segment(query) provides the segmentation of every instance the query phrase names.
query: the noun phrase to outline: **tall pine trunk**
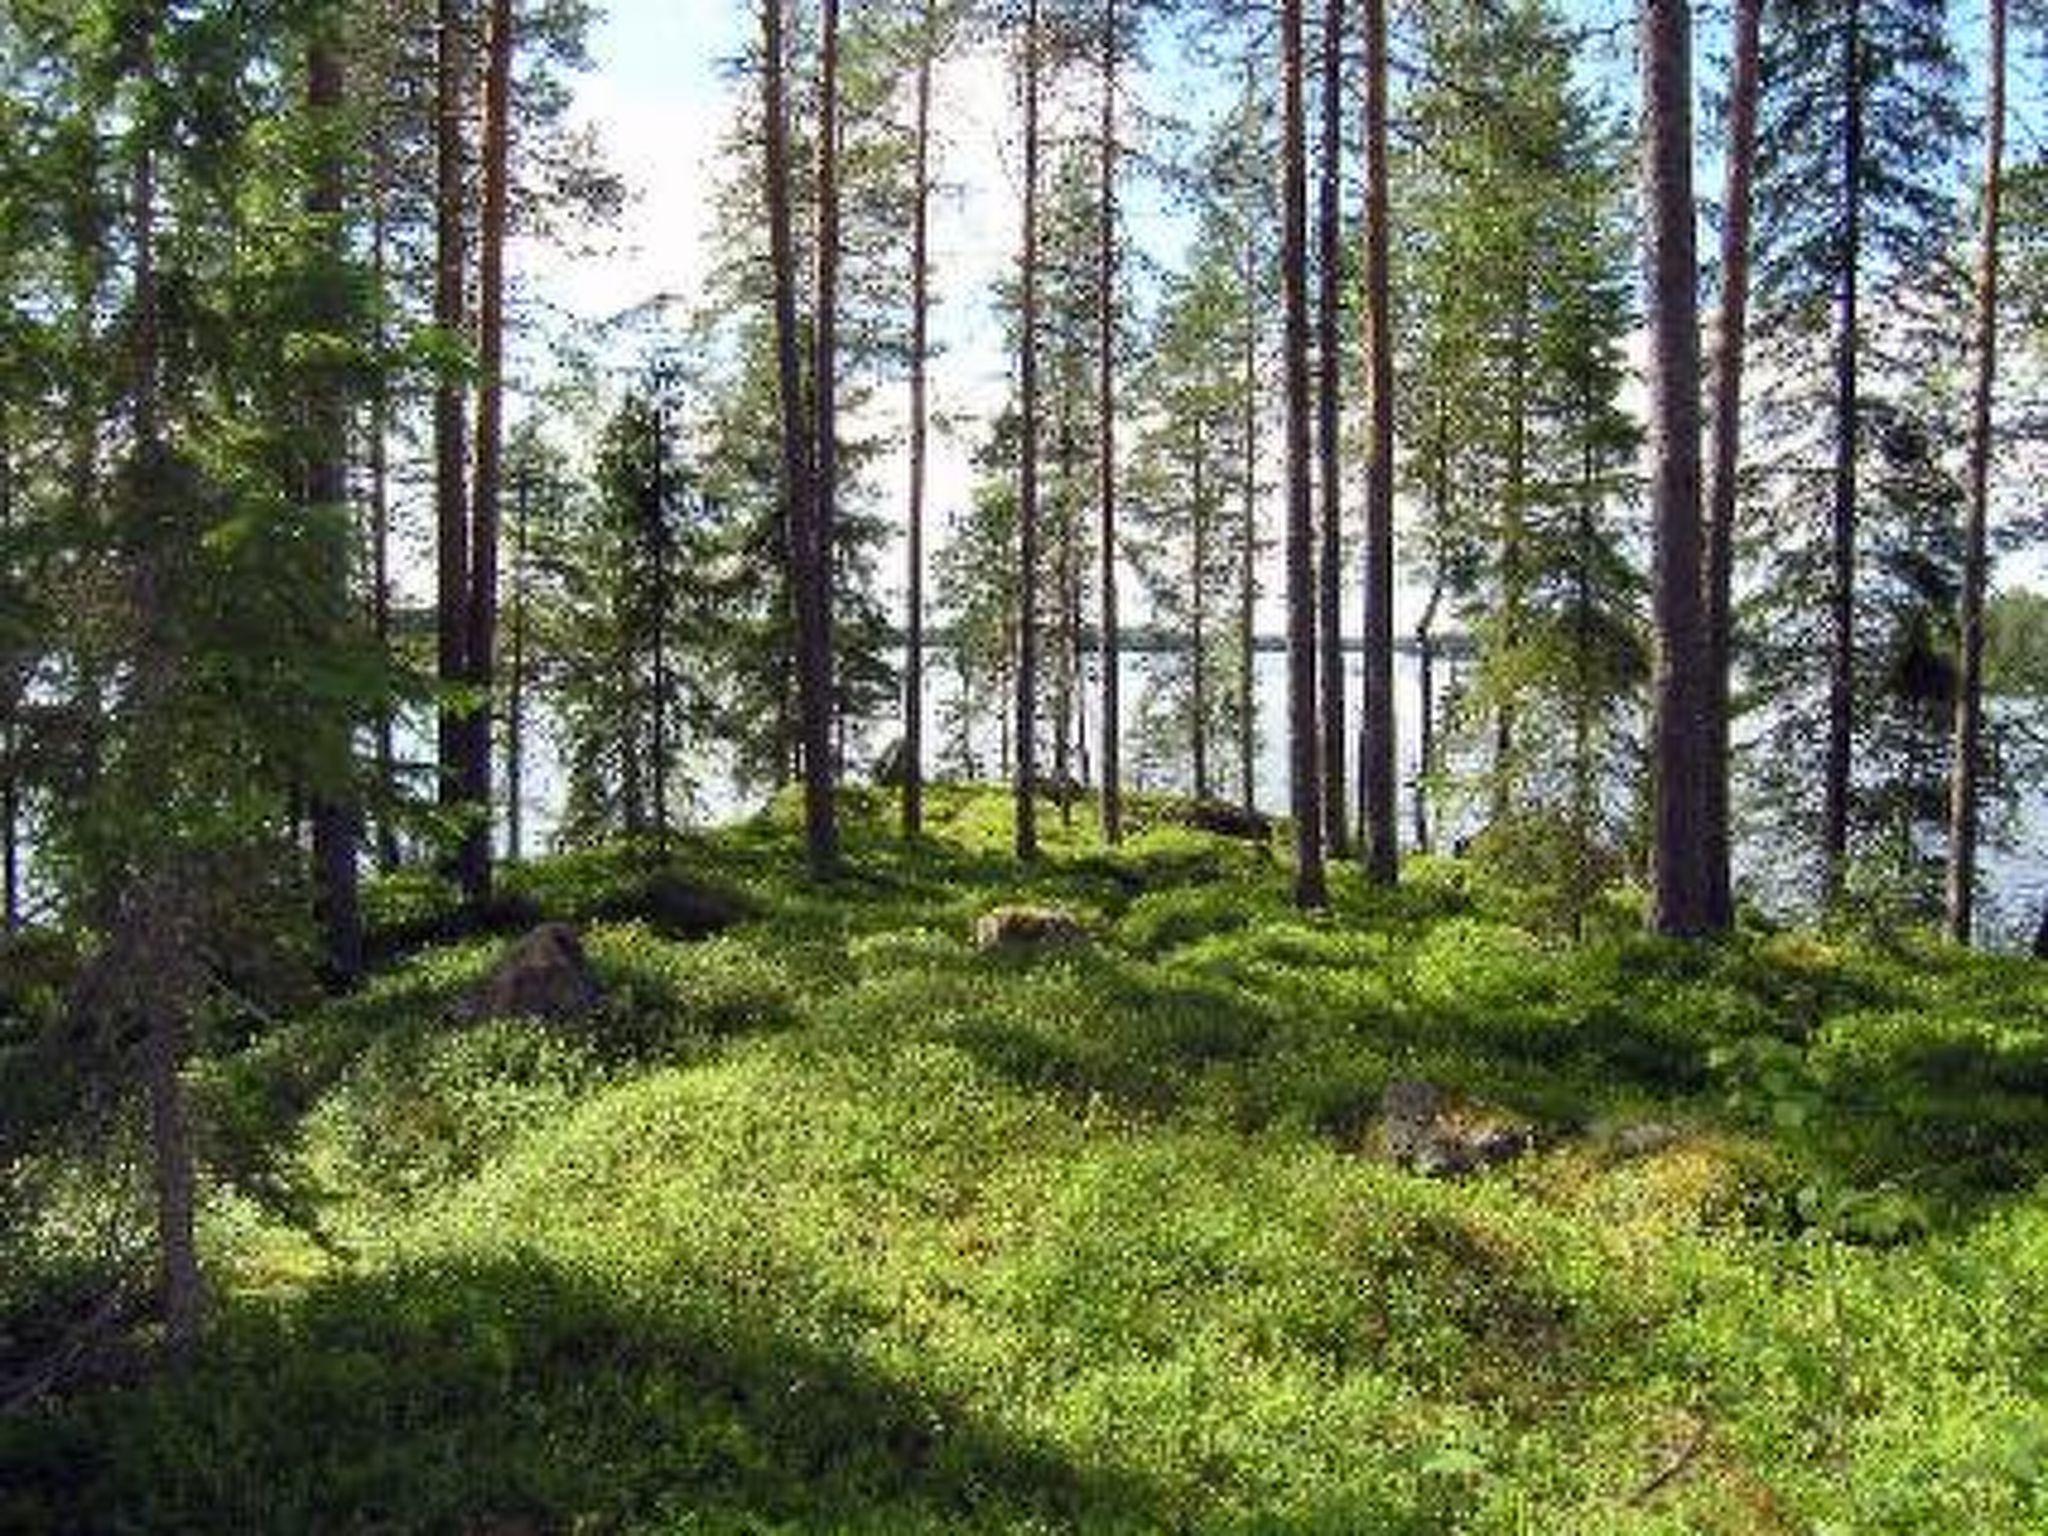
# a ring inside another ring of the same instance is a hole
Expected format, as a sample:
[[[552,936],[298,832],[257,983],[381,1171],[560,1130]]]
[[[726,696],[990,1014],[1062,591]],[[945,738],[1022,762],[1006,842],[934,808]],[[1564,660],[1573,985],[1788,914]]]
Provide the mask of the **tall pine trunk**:
[[[490,0],[485,82],[481,237],[479,257],[479,368],[474,496],[465,641],[466,677],[475,696],[465,730],[464,796],[474,819],[466,832],[459,860],[459,876],[468,901],[477,905],[489,898],[493,847],[492,738],[498,591],[498,553],[502,495],[505,254],[508,229],[510,102],[515,37],[513,0]]]
[[[461,807],[467,796],[465,711],[451,695],[468,684],[470,557],[466,422],[462,385],[453,367],[443,364],[435,385],[433,423],[437,549],[437,680],[444,693],[438,709],[438,798],[444,807]],[[438,0],[436,58],[436,220],[434,320],[446,343],[465,334],[465,65],[461,0]]]
[[[1207,610],[1209,548],[1209,527],[1205,473],[1206,450],[1200,417],[1196,417],[1191,462],[1191,546],[1189,576],[1191,667],[1191,739],[1195,798],[1206,802],[1211,794],[1208,747],[1209,717]]]
[[[1122,839],[1120,646],[1117,580],[1116,375],[1116,304],[1117,150],[1115,113],[1120,49],[1118,0],[1105,0],[1102,41],[1099,172],[1098,304],[1099,524],[1101,772],[1103,838],[1113,846]]]
[[[799,687],[802,717],[807,868],[814,879],[826,878],[837,868],[839,853],[835,789],[837,761],[833,730],[836,713],[832,649],[832,604],[838,470],[837,408],[837,327],[840,226],[838,145],[839,101],[839,0],[824,0],[821,18],[821,89],[818,159],[818,239],[813,364],[815,472],[813,509],[800,544],[798,595]]]
[[[196,993],[190,916],[196,897],[170,849],[150,848],[111,907],[111,931],[102,964],[142,1026],[143,1081],[148,1105],[158,1247],[159,1303],[168,1353],[179,1361],[190,1355],[202,1324],[206,1295],[196,1245],[196,1162],[181,1071]],[[141,126],[130,188],[134,285],[130,334],[135,483],[143,496],[151,493],[168,458],[161,425],[162,315],[157,253],[158,194],[152,124]],[[170,708],[177,666],[176,629],[166,611],[164,550],[148,540],[135,553],[131,596],[138,647],[130,708],[144,721]],[[155,88],[159,10],[151,5],[138,17],[138,79],[147,90]],[[133,766],[142,803],[161,803],[165,764],[144,759]]]
[[[2007,6],[2004,0],[1988,0],[1989,68],[1981,246],[1977,279],[1974,375],[1968,460],[1968,499],[1965,524],[1963,581],[1959,604],[1960,668],[1954,711],[1946,912],[1949,935],[1957,943],[1969,944],[1973,931],[1982,754],[1983,665],[1985,641],[1984,605],[1988,574],[1987,536],[1993,393],[1997,362],[2002,180],[2006,106]]]
[[[393,655],[389,437],[391,428],[390,389],[384,369],[375,369],[369,392],[368,443],[370,542],[370,620],[379,658]],[[379,872],[392,873],[398,868],[401,853],[393,813],[398,798],[394,711],[388,703],[380,703],[373,726],[377,801],[376,854]],[[371,285],[378,294],[386,292],[389,233],[386,206],[389,193],[388,145],[381,125],[371,129],[370,220]],[[383,354],[387,338],[381,305],[373,322],[373,344],[379,357]]]
[[[909,497],[906,563],[906,653],[903,691],[902,826],[906,838],[918,837],[923,829],[924,591],[924,531],[928,441],[930,154],[933,55],[935,50],[935,0],[924,0],[919,44],[914,137],[909,456]]]
[[[1530,300],[1527,275],[1523,273],[1512,318],[1508,370],[1508,450],[1498,545],[1498,556],[1502,596],[1498,618],[1500,652],[1511,655],[1523,639],[1527,572],[1526,527],[1530,401]],[[1519,714],[1515,688],[1510,680],[1497,693],[1494,722],[1494,767],[1490,811],[1493,824],[1503,825],[1511,814],[1519,772],[1517,759]]]
[[[1644,164],[1650,340],[1649,395],[1656,646],[1654,689],[1653,925],[1661,934],[1690,935],[1706,931],[1711,923],[1701,841],[1707,811],[1710,743],[1706,681],[1709,656],[1703,580],[1699,433],[1700,387],[1690,54],[1690,7],[1686,0],[1645,0],[1642,16],[1643,101],[1646,136]]]
[[[1750,247],[1760,71],[1760,23],[1763,0],[1736,0],[1721,250],[1722,294],[1715,359],[1706,565],[1709,660],[1707,668],[1709,749],[1706,820],[1700,856],[1705,866],[1707,921],[1712,930],[1724,931],[1733,925],[1731,762],[1731,676],[1733,661],[1733,569],[1739,481],[1742,380],[1746,344]]]
[[[524,805],[526,745],[525,712],[531,572],[529,562],[531,471],[523,465],[513,480],[512,589],[509,622],[506,688],[506,740],[505,753],[507,858],[515,865],[524,858]]]
[[[312,802],[310,813],[318,908],[330,979],[345,987],[359,978],[364,965],[359,859],[363,817],[351,787],[353,722],[345,718],[334,723],[328,748],[334,780]],[[313,324],[324,336],[338,334],[347,325],[347,299],[344,261],[342,148],[332,137],[343,107],[344,86],[341,56],[331,41],[322,39],[307,49],[307,110],[320,146],[306,205],[315,225]],[[342,382],[331,365],[317,365],[307,383],[307,423],[310,450],[301,494],[315,513],[337,511],[347,499],[347,411]],[[349,604],[347,545],[338,535],[330,542],[323,597],[338,642]]]
[[[1823,896],[1830,906],[1841,896],[1848,852],[1852,784],[1854,669],[1854,612],[1857,469],[1860,404],[1859,382],[1861,229],[1864,135],[1861,69],[1863,46],[1860,0],[1845,0],[1840,26],[1846,121],[1841,141],[1842,219],[1837,297],[1834,462],[1830,523],[1829,643],[1823,828]]]
[[[1285,319],[1287,486],[1286,564],[1288,601],[1291,798],[1296,860],[1294,899],[1303,909],[1327,906],[1322,835],[1318,741],[1317,646],[1312,499],[1306,144],[1303,27],[1303,0],[1284,0],[1282,11],[1284,176],[1282,265]]]
[[[0,681],[0,734],[0,932],[15,934],[22,925],[21,813],[18,754],[20,749],[16,716],[20,693],[19,684],[12,677]],[[0,545],[9,545],[15,534],[13,446],[4,411],[0,407]]]
[[[1321,789],[1325,844],[1331,857],[1346,857],[1350,844],[1346,792],[1346,736],[1345,673],[1342,640],[1342,486],[1341,226],[1344,0],[1325,0],[1317,245],[1319,268],[1317,434],[1321,545],[1317,576],[1318,587]]]
[[[669,796],[672,749],[669,737],[672,708],[673,681],[670,670],[669,608],[673,582],[669,544],[667,452],[669,431],[665,402],[657,391],[650,414],[651,442],[650,494],[645,535],[651,572],[651,595],[648,642],[651,691],[650,728],[650,778],[654,841],[658,856],[667,856],[671,823]]]
[[[1256,758],[1257,742],[1256,631],[1258,536],[1258,258],[1253,203],[1248,196],[1245,205],[1243,262],[1244,330],[1242,338],[1241,507],[1238,582],[1238,767],[1240,804],[1247,814],[1256,810]],[[1248,62],[1246,99],[1251,97],[1250,66]]]
[[[1367,444],[1366,519],[1361,777],[1363,785],[1362,847],[1367,878],[1383,885],[1397,880],[1399,854],[1397,820],[1398,775],[1394,687],[1394,415],[1391,311],[1388,122],[1388,64],[1386,0],[1364,0],[1366,43],[1365,331],[1369,376],[1369,424]]]
[[[1040,141],[1040,41],[1039,0],[1028,0],[1025,15],[1025,105],[1024,202],[1021,268],[1020,410],[1021,414],[1018,595],[1015,770],[1015,849],[1019,859],[1034,860],[1038,852],[1036,809],[1037,782],[1038,594],[1039,567],[1038,347],[1038,216]]]
[[[798,631],[797,648],[801,658],[811,618],[808,591],[812,524],[816,511],[811,435],[816,422],[806,407],[799,322],[786,76],[788,67],[785,10],[788,0],[762,0],[765,191],[769,224],[778,390],[781,419],[782,538],[786,581]],[[799,662],[799,730],[809,759],[812,739],[828,740],[828,710],[817,710],[805,690],[806,670]],[[809,807],[807,798],[807,855],[818,865],[809,843]]]

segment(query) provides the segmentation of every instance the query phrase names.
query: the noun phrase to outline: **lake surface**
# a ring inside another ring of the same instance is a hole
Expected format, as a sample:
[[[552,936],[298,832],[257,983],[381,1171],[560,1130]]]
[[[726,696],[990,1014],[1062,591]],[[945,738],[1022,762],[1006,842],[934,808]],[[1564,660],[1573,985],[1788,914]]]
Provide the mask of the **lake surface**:
[[[1988,940],[2008,945],[2025,943],[2048,891],[2048,785],[2023,796],[2012,845],[1984,849],[1984,931]],[[1137,790],[1191,791],[1191,767],[1179,757],[1134,752],[1137,720],[1162,697],[1162,682],[1183,664],[1182,657],[1162,652],[1127,652],[1122,659],[1121,687],[1126,728],[1126,783]],[[1267,813],[1285,814],[1290,796],[1286,737],[1287,659],[1283,650],[1261,650],[1255,654],[1256,756],[1254,782],[1256,804]],[[528,717],[522,849],[529,856],[547,851],[561,818],[565,786],[559,744],[547,710],[536,707]],[[714,748],[697,754],[688,765],[696,787],[679,815],[698,825],[718,824],[753,812],[761,799],[738,785],[728,757]],[[1402,783],[1399,824],[1404,843],[1413,837],[1412,798],[1419,751],[1420,671],[1418,658],[1405,651],[1397,655],[1398,756]],[[941,653],[935,650],[928,665],[924,720],[928,763],[939,761],[955,683]],[[1356,805],[1356,723],[1362,686],[1362,654],[1347,651],[1346,692],[1354,734],[1347,742],[1347,794]],[[857,779],[900,732],[894,719],[873,725],[854,742],[851,753]],[[997,776],[1001,725],[992,717],[979,722],[970,744],[982,776]],[[413,759],[418,787],[429,789],[430,730],[417,727],[400,732],[399,756]],[[1235,799],[1238,750],[1233,736],[1214,742],[1213,790]],[[1770,861],[1760,851],[1738,849],[1738,876],[1758,876]],[[1095,676],[1092,662],[1084,683],[1091,744],[1097,714]],[[1459,664],[1439,657],[1436,686],[1442,699]],[[1462,830],[1453,819],[1438,822],[1439,838]],[[506,828],[501,815],[498,840],[504,852]],[[1438,816],[1456,812],[1438,805]]]

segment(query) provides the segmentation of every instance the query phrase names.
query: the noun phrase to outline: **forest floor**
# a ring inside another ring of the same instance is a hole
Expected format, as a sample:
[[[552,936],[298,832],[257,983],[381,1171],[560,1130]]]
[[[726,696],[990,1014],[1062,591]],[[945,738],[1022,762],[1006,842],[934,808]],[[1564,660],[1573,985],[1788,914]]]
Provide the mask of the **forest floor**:
[[[1452,861],[1413,860],[1391,894],[1340,870],[1327,918],[1292,913],[1283,869],[1260,849],[1162,825],[1110,853],[1054,820],[1044,863],[1020,871],[1000,795],[937,790],[926,842],[896,840],[886,799],[850,797],[849,875],[822,891],[798,880],[799,836],[786,814],[684,841],[662,863],[625,851],[535,862],[507,879],[532,909],[580,922],[608,1001],[579,1023],[455,1022],[449,1008],[490,965],[501,939],[442,942],[392,960],[364,990],[207,1053],[192,1075],[211,1132],[204,1246],[218,1296],[196,1361],[0,1415],[0,1528],[12,1531],[743,1532],[2043,1532],[2048,1511],[2048,967],[1902,937],[1851,940],[1753,927],[1716,946],[1647,940],[1624,898],[1601,904],[1572,943],[1546,900]],[[1383,1089],[1419,1077],[1539,1130],[1532,1153],[1468,1178],[1425,1178],[1386,1157],[1377,1121]],[[976,948],[976,918],[1016,900],[1060,906],[1082,919],[1086,939],[1013,951]],[[435,893],[414,881],[376,893],[388,937],[433,912]]]

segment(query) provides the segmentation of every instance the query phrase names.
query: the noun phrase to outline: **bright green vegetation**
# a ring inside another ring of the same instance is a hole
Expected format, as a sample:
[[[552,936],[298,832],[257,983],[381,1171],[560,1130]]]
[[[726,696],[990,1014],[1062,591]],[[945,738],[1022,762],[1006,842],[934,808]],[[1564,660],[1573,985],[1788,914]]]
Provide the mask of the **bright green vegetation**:
[[[1460,864],[1413,862],[1397,894],[1340,876],[1328,921],[1289,914],[1282,872],[1257,852],[1175,828],[1147,830],[1116,855],[1060,838],[1028,879],[1006,859],[1002,798],[939,791],[930,842],[906,851],[878,799],[852,819],[852,875],[827,892],[797,886],[794,823],[773,818],[684,845],[662,883],[628,854],[582,856],[527,868],[522,891],[554,913],[679,911],[686,887],[746,916],[713,937],[669,939],[648,922],[595,921],[588,939],[612,1000],[585,1024],[448,1023],[445,1008],[494,952],[484,941],[420,952],[368,987],[196,1067],[222,1168],[205,1224],[219,1312],[192,1368],[0,1420],[0,1529],[441,1531],[2024,1532],[2048,1528],[2048,1203],[2030,1190],[2048,1168],[2048,971],[2025,961],[1753,931],[1714,949],[1647,941],[1620,907],[1594,915],[1579,946],[1532,926],[1543,909]],[[1376,1096],[1393,1075],[1424,1075],[1541,1122],[1546,1145],[1522,1162],[1455,1184],[1401,1173],[1373,1151]],[[1091,943],[1033,954],[975,953],[973,918],[1016,898],[1064,904],[1092,925]]]

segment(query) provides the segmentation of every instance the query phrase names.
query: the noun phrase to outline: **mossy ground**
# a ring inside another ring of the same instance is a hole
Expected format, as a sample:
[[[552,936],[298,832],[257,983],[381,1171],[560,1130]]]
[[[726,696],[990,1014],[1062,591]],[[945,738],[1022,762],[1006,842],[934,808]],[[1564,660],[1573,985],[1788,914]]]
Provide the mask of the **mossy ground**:
[[[885,799],[851,800],[849,874],[828,890],[804,885],[787,814],[684,843],[658,871],[738,919],[713,937],[667,937],[645,857],[622,851],[532,865],[512,882],[540,910],[583,918],[612,1001],[586,1024],[446,1023],[445,1007],[494,951],[479,941],[415,953],[366,988],[195,1067],[219,1168],[205,1230],[219,1301],[207,1346],[192,1367],[0,1418],[0,1529],[98,1531],[2033,1532],[2048,1522],[2048,971],[2024,961],[1752,931],[1710,948],[1645,940],[1619,901],[1577,945],[1526,926],[1527,908],[1457,863],[1415,860],[1391,894],[1340,873],[1328,918],[1292,914],[1281,868],[1244,846],[1164,827],[1105,853],[1080,822],[1027,874],[1010,862],[1001,796],[939,790],[926,842],[897,842]],[[1540,1123],[1542,1151],[1485,1177],[1445,1184],[1398,1172],[1371,1151],[1376,1095],[1393,1075],[1426,1075]],[[1091,925],[1090,943],[1027,956],[973,951],[974,917],[1011,899],[1063,904]]]

